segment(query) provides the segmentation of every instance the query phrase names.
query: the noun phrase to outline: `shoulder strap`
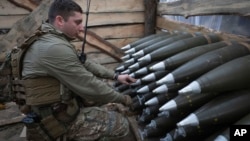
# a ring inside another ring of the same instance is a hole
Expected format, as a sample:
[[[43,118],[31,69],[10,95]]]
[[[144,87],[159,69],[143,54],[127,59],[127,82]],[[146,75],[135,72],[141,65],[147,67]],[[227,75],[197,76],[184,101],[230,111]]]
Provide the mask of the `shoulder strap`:
[[[30,47],[31,44],[35,42],[38,38],[47,33],[49,32],[47,31],[41,31],[39,28],[37,31],[36,30],[34,34],[33,34],[25,40],[24,41],[21,45],[20,43],[20,47],[19,45],[18,48],[22,49],[22,50]]]
[[[11,61],[12,67],[12,71],[13,77],[15,77],[19,79],[21,79],[22,75],[21,76],[22,68],[22,62],[25,55],[25,54],[31,45],[38,39],[43,35],[49,32],[45,31],[41,31],[39,28],[37,31],[28,38],[16,48],[12,50],[11,60],[13,61]]]

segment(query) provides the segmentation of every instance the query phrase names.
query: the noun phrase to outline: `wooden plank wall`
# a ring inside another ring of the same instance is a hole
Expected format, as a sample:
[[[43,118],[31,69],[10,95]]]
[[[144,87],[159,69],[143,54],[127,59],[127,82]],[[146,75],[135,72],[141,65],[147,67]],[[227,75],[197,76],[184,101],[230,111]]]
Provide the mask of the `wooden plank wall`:
[[[90,10],[88,24],[88,30],[92,31],[107,41],[111,43],[120,48],[144,36],[144,7],[143,0],[91,0]],[[11,29],[12,25],[20,19],[28,15],[31,12],[15,5],[7,0],[0,0],[0,39],[4,36],[9,29]],[[102,64],[114,67],[118,62],[113,58],[106,54],[101,51],[87,45],[86,47],[86,51],[89,57]],[[87,0],[74,0],[81,5],[84,12],[86,12],[86,8]],[[77,49],[81,49],[82,43],[76,40],[74,43]],[[83,19],[85,20],[85,15],[83,15]],[[86,22],[84,20],[83,24]]]
[[[88,25],[88,30],[90,30],[109,42],[120,48],[128,44],[129,43],[139,39],[139,38],[143,37],[144,31],[144,9],[143,0],[91,0],[91,1]],[[116,66],[118,65],[117,61],[105,54],[104,54],[99,50],[95,49],[92,47],[87,46],[86,51],[91,58],[100,63],[110,67]],[[87,8],[86,8],[87,0],[75,0],[78,4],[82,6],[84,12]],[[81,43],[76,42],[77,49],[81,49]],[[83,19],[86,19],[85,15],[83,15]]]

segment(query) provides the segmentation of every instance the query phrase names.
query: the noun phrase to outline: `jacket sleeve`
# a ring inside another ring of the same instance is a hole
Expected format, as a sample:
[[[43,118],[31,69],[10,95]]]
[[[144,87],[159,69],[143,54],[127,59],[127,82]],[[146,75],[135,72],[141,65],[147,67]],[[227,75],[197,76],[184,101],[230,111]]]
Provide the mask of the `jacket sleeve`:
[[[109,79],[113,79],[114,73],[114,71],[110,70],[99,64],[95,62],[88,59],[87,59],[85,63],[84,64],[85,68],[89,71],[93,73],[95,75],[99,77]]]
[[[121,103],[123,100],[123,95],[115,91],[105,83],[97,78],[95,75],[86,69],[85,65],[84,65],[79,61],[77,56],[71,47],[67,46],[58,45],[54,45],[54,46],[47,50],[41,58],[40,62],[42,67],[45,68],[47,73],[53,77],[57,78],[57,79],[71,90],[76,94],[88,100],[94,101],[99,104],[105,104],[110,102],[114,102]]]

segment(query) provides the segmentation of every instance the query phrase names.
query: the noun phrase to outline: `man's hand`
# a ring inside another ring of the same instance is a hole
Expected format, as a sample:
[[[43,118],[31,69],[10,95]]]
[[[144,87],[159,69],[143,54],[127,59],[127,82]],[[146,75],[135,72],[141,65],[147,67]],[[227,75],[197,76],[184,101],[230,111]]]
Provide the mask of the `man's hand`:
[[[123,98],[122,104],[124,104],[126,106],[130,107],[131,106],[133,102],[131,97],[128,95],[124,95]]]
[[[127,74],[122,74],[124,75],[119,75],[117,76],[117,80],[121,83],[129,85],[130,84],[136,82],[136,80],[137,79],[133,78]]]
[[[101,107],[108,111],[115,111],[120,113],[126,116],[131,116],[138,115],[138,113],[131,111],[129,107],[124,106],[123,104],[117,103],[109,103],[104,105]]]

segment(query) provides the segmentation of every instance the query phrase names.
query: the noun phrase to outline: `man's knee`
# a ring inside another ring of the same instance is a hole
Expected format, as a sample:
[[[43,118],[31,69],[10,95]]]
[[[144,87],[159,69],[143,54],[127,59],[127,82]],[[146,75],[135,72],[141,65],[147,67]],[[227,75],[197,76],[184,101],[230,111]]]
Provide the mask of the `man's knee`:
[[[128,135],[129,133],[129,123],[127,119],[121,114],[113,111],[107,111],[101,108],[95,107],[91,108],[88,108],[83,110],[79,115],[74,123],[71,127],[69,133],[72,139],[90,140],[94,140],[106,137],[109,138],[122,138]]]

